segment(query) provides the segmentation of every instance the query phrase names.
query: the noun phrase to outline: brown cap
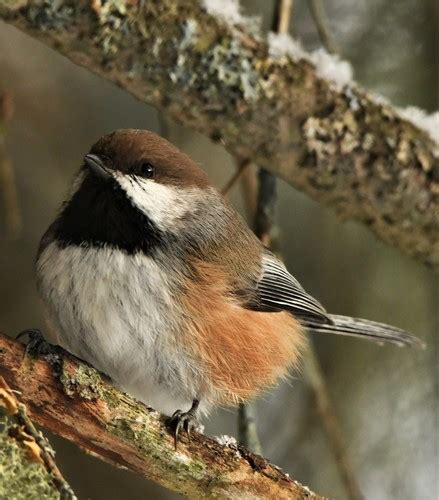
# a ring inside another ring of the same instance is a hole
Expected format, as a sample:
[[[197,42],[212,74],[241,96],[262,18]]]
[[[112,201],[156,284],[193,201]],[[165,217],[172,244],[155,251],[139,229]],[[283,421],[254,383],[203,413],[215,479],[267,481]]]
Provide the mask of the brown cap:
[[[149,164],[154,167],[154,181],[164,184],[186,187],[206,187],[210,185],[209,179],[203,170],[199,167],[185,154],[165,139],[150,131],[138,129],[120,129],[103,137],[91,147],[90,153],[101,157],[105,162],[106,167],[123,173],[142,175],[142,165]]]

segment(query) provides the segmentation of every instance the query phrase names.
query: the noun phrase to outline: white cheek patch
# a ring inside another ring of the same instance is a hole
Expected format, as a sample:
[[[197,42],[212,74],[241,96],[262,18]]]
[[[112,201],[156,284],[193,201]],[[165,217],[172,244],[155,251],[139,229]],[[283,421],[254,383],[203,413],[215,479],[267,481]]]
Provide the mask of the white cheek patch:
[[[135,207],[139,209],[155,223],[160,229],[167,230],[171,229],[177,225],[184,215],[194,209],[195,204],[199,194],[199,188],[194,188],[186,189],[184,188],[166,185],[136,176],[128,176],[115,174],[115,178]]]

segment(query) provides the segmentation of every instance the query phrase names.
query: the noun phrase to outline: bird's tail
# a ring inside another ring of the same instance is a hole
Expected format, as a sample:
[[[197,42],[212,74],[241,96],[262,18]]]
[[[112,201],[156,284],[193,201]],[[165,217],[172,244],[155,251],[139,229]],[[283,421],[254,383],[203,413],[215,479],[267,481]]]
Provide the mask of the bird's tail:
[[[418,338],[398,328],[384,324],[363,319],[353,318],[339,315],[327,314],[332,323],[322,324],[308,320],[304,325],[312,331],[357,337],[383,344],[385,342],[390,342],[402,346],[406,345],[421,348],[425,348],[425,344]]]

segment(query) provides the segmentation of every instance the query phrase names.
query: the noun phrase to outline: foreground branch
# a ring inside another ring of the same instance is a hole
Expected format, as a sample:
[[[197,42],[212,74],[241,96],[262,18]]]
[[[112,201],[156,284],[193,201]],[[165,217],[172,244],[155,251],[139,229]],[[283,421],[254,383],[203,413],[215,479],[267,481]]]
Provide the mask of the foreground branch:
[[[439,244],[437,236],[439,162],[436,143],[423,131],[401,118],[391,106],[381,103],[353,85],[342,87],[321,77],[328,65],[316,68],[288,41],[267,44],[238,14],[231,12],[227,21],[220,1],[168,0],[141,1],[123,0],[110,2],[65,0],[54,2],[31,0],[0,0],[0,16],[27,33],[40,39],[75,62],[115,82],[139,98],[165,111],[174,119],[223,143],[236,157],[247,158],[320,201],[335,208],[342,217],[356,219],[366,224],[384,241],[430,265],[439,263]],[[289,43],[289,55],[283,54]]]
[[[58,359],[51,356],[46,359],[23,358],[24,350],[21,344],[0,334],[0,374],[12,388],[20,391],[20,398],[26,405],[31,416],[36,422],[113,465],[127,468],[170,489],[190,497],[203,498],[210,496],[217,498],[282,498],[294,499],[319,498],[307,489],[291,479],[267,460],[236,445],[223,446],[216,441],[197,433],[193,434],[190,442],[183,434],[177,453],[174,449],[173,438],[167,428],[165,418],[156,412],[117,390],[91,367],[76,360],[66,354]]]
[[[26,408],[17,398],[16,391],[12,391],[4,379],[0,375],[0,498],[37,498],[69,500],[78,500],[58,468],[54,459],[55,453],[46,438],[35,427],[27,415]]]

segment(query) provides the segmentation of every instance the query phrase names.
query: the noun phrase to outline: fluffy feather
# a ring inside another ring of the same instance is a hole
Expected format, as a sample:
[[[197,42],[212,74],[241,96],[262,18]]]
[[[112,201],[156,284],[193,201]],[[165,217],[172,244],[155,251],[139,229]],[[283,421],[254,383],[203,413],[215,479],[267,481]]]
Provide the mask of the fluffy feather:
[[[196,284],[192,284],[182,296],[184,312],[188,313],[184,323],[188,325],[188,344],[195,356],[201,361],[207,382],[212,386],[215,394],[216,404],[232,404],[254,397],[256,393],[275,383],[277,379],[286,375],[289,369],[297,363],[303,343],[303,330],[299,322],[286,312],[270,314],[243,308],[241,303],[229,292],[225,270],[202,262],[197,262],[196,266],[200,274]]]

